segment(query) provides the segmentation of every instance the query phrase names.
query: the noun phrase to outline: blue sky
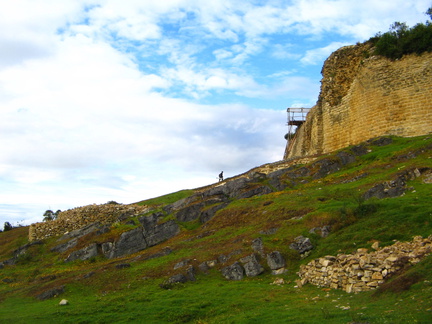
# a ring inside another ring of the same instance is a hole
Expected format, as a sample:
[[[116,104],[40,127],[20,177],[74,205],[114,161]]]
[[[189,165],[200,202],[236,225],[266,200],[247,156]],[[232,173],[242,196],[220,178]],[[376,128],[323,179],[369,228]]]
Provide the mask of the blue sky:
[[[242,0],[162,0],[106,0],[0,0],[0,228],[5,221],[25,224],[40,221],[45,210],[65,209],[113,200],[123,203],[131,203],[182,189],[194,188],[215,182],[221,169],[229,177],[265,163],[282,160],[286,130],[286,106],[312,107],[318,98],[322,64],[330,53],[342,46],[364,41],[380,31],[385,32],[394,21],[402,21],[411,26],[428,18],[424,13],[432,4],[429,0],[354,1],[348,0]]]

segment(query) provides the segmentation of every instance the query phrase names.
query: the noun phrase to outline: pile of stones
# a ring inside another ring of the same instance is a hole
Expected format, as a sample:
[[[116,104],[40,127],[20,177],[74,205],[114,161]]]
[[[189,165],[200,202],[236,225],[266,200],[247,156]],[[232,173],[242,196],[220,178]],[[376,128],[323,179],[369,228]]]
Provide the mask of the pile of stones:
[[[297,282],[301,285],[308,283],[322,287],[327,287],[335,289],[342,289],[349,293],[356,292],[366,291],[377,288],[380,285],[387,279],[405,267],[415,264],[419,262],[432,251],[432,235],[427,238],[423,238],[420,236],[415,236],[411,242],[402,242],[396,241],[393,245],[382,248],[379,248],[379,243],[375,242],[372,247],[375,251],[370,252],[365,248],[360,248],[353,254],[339,254],[336,256],[326,256],[312,261],[305,265],[302,265],[298,273],[301,279]]]

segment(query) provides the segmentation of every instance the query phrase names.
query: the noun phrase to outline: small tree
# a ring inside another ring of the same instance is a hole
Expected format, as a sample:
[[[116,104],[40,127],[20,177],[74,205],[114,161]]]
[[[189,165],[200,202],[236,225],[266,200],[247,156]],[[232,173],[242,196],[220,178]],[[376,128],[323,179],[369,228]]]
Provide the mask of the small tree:
[[[51,210],[46,210],[44,214],[42,215],[44,216],[43,221],[51,221],[55,219],[55,215],[53,211]]]
[[[14,228],[13,227],[10,222],[5,222],[4,225],[4,230],[5,232],[10,230]]]
[[[429,16],[432,21],[432,7],[431,7],[429,8],[428,9],[425,13],[425,14]]]

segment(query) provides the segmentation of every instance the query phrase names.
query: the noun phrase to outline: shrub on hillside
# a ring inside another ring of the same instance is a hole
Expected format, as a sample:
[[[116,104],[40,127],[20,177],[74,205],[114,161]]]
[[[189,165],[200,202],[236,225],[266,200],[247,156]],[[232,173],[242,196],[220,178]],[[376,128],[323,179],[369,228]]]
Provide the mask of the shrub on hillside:
[[[420,23],[411,28],[408,27],[405,23],[395,22],[391,27],[389,31],[383,34],[379,34],[370,40],[375,43],[375,54],[384,56],[393,59],[399,59],[404,55],[413,53],[420,54],[424,52],[432,52],[432,22],[428,21],[424,24]],[[426,13],[432,18],[432,6]]]

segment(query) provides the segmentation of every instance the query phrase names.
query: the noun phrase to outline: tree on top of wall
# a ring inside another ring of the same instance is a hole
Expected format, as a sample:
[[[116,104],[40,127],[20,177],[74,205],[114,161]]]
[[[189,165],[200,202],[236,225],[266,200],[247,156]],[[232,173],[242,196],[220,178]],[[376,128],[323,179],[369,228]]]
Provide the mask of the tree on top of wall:
[[[406,23],[396,22],[392,24],[389,31],[383,34],[378,34],[370,40],[375,44],[375,54],[384,56],[393,59],[399,59],[404,55],[413,53],[420,54],[424,52],[432,52],[432,21],[426,21],[426,23],[420,23],[411,28],[406,25]],[[432,7],[425,12],[432,20]]]

